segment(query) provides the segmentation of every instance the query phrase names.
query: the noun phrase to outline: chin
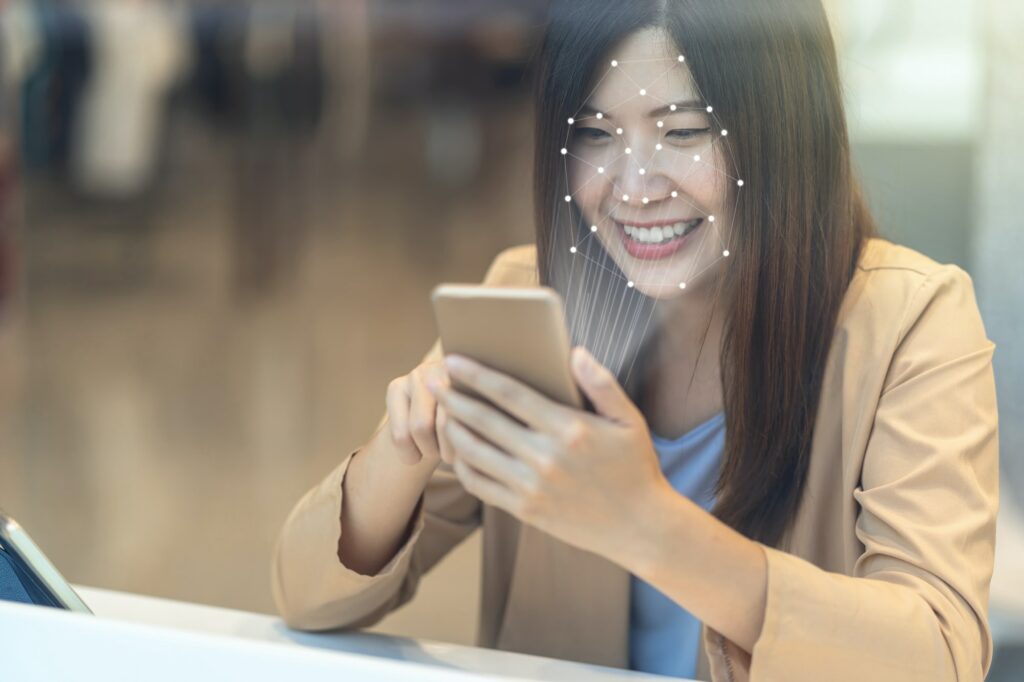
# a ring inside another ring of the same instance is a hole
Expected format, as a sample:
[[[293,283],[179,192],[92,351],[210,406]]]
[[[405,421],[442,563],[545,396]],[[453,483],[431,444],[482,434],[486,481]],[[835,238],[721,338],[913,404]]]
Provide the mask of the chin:
[[[684,295],[686,291],[680,289],[678,282],[674,283],[668,283],[660,285],[653,282],[645,283],[641,281],[635,283],[634,288],[646,297],[658,300],[670,300]]]

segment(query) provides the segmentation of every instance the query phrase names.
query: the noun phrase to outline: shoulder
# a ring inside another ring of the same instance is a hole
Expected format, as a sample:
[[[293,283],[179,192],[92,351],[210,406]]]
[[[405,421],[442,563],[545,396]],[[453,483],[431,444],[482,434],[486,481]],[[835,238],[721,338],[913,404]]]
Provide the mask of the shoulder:
[[[536,245],[532,244],[527,244],[508,248],[500,252],[494,259],[490,265],[484,279],[484,283],[493,286],[526,286],[538,284]]]
[[[874,352],[878,360],[899,355],[890,369],[898,375],[900,359],[914,363],[933,364],[991,347],[983,326],[970,276],[959,266],[939,263],[916,251],[881,239],[871,239],[865,245],[843,303],[837,328],[837,340],[857,343]]]

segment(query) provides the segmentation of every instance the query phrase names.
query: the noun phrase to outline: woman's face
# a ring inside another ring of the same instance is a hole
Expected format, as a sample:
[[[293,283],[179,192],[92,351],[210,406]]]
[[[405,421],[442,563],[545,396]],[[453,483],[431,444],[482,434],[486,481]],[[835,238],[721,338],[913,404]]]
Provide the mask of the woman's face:
[[[629,36],[596,70],[588,101],[568,125],[564,154],[569,192],[591,230],[583,239],[597,238],[631,284],[647,296],[662,299],[699,292],[728,261],[729,190],[743,186],[741,179],[731,176],[722,153],[726,134],[698,91],[686,66],[668,34],[660,29],[646,29]],[[587,257],[583,245],[578,243],[575,258]]]

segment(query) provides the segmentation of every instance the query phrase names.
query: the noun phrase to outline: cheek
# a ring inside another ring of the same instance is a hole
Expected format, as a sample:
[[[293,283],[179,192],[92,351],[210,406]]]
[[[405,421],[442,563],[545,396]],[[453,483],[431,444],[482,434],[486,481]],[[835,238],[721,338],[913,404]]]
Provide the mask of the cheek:
[[[699,164],[695,164],[692,170],[685,179],[681,181],[680,186],[697,204],[713,211],[720,210],[724,203],[728,186],[728,180],[716,166]]]
[[[609,195],[611,188],[608,172],[598,173],[599,166],[585,160],[573,159],[567,164],[566,171],[568,177],[567,182],[570,193],[574,201],[590,222],[598,212],[605,197]]]

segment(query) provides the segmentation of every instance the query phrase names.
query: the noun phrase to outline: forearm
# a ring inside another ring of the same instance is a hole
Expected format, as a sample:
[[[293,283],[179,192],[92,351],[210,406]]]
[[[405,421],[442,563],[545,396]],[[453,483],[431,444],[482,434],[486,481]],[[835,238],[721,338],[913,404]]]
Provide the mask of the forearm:
[[[645,503],[642,524],[623,547],[626,551],[617,561],[640,578],[664,593],[710,627],[750,653],[760,634],[766,606],[767,562],[762,547],[732,529],[666,485],[665,489]]]
[[[354,455],[344,478],[341,515],[341,535],[338,547],[338,559],[350,569],[365,575],[376,575],[395,554],[405,539],[410,525],[412,514],[433,470],[433,464],[423,463],[411,466],[402,462],[391,446],[386,429],[382,429],[367,445]]]

